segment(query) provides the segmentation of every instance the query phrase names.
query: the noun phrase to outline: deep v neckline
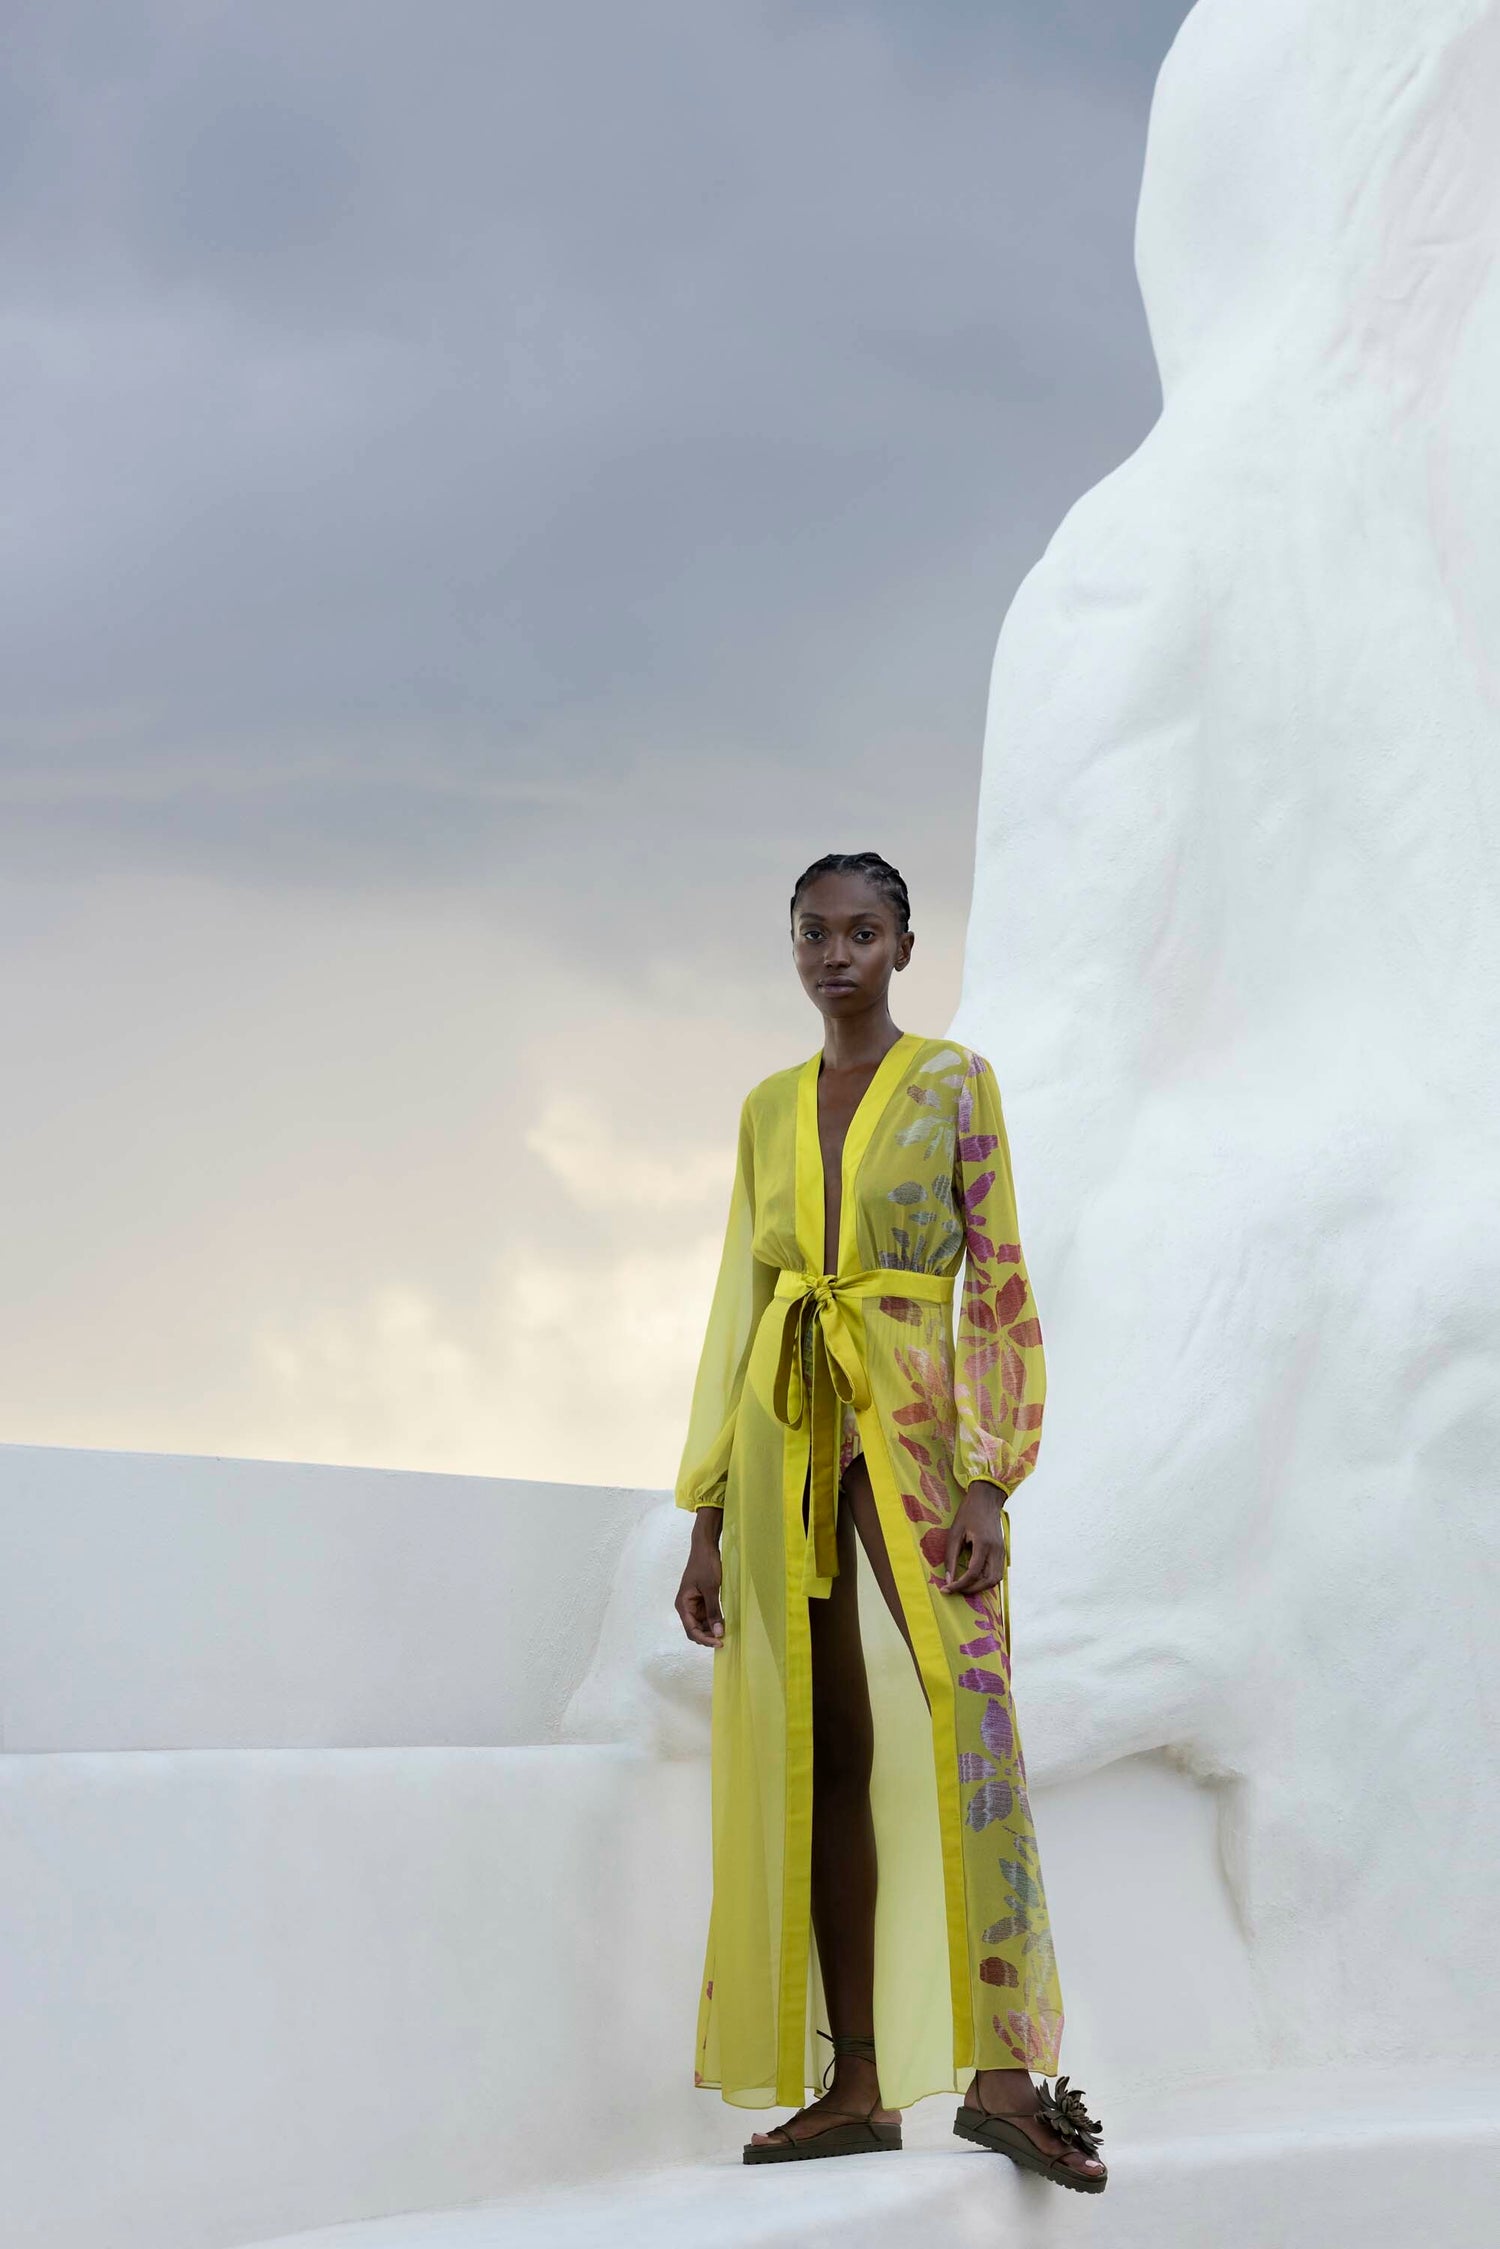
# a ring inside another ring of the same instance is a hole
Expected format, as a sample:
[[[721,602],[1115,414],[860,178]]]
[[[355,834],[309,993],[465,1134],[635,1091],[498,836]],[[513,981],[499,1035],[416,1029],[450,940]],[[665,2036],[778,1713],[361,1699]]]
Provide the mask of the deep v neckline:
[[[882,1057],[850,1117],[839,1152],[840,1204],[834,1275],[851,1268],[854,1245],[854,1203],[851,1191],[876,1122],[892,1093],[897,1075],[914,1048],[922,1043],[921,1034],[901,1033]],[[800,1088],[797,1215],[799,1243],[808,1270],[823,1272],[825,1268],[827,1173],[822,1150],[818,1098],[824,1058],[821,1047],[804,1063]]]

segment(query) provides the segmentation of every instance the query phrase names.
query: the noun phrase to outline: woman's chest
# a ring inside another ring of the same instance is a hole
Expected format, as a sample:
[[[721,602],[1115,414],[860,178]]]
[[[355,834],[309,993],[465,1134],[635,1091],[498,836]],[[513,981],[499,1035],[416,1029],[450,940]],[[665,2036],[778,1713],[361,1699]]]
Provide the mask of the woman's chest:
[[[925,1082],[920,1075],[893,1088],[874,1116],[860,1113],[861,1089],[841,1100],[835,1087],[828,1098],[783,1104],[758,1127],[755,1165],[756,1255],[775,1265],[835,1272],[852,1261],[859,1267],[881,1264],[945,1270],[962,1244],[955,1195],[955,1102],[950,1086]]]

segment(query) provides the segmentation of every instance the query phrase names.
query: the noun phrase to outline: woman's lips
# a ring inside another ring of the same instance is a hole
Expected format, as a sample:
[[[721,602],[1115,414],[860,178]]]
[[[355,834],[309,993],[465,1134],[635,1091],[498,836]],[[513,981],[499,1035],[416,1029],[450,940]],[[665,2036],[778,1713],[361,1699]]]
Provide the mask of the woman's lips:
[[[830,992],[845,991],[851,991],[857,988],[855,980],[847,978],[843,979],[824,979],[820,988]]]

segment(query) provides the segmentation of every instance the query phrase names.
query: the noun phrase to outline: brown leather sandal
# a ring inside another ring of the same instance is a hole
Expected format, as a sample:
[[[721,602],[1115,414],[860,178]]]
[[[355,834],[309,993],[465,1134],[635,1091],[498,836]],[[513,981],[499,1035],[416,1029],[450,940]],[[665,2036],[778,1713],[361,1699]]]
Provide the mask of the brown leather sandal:
[[[746,2143],[742,2151],[745,2164],[816,2159],[860,2153],[901,2150],[901,2125],[873,2122],[873,2110],[880,2105],[878,2093],[866,2114],[822,2110],[819,2114],[844,2116],[848,2120],[795,2139],[787,2127],[809,2111],[801,2108],[785,2124],[772,2128],[766,2144]],[[873,2062],[877,2059],[874,2040],[841,2034],[830,2037],[833,2052],[828,2067],[840,2054],[854,2054]],[[822,2077],[826,2089],[828,2071],[826,2067]],[[819,2029],[818,2036],[827,2038],[831,2035]]]
[[[1068,2163],[1067,2150],[1074,2149],[1092,2159],[1101,2160],[1098,2141],[1103,2126],[1086,2114],[1086,2096],[1063,2075],[1057,2079],[1055,2091],[1044,2081],[1034,2088],[1037,2095],[1036,2117],[1053,2130],[1064,2143],[1064,2152],[1049,2158],[1018,2122],[966,2102],[956,2112],[954,2134],[993,2151],[1003,2153],[1020,2168],[1035,2172],[1073,2190],[1089,2193],[1103,2192],[1107,2181],[1107,2169],[1091,2176]]]

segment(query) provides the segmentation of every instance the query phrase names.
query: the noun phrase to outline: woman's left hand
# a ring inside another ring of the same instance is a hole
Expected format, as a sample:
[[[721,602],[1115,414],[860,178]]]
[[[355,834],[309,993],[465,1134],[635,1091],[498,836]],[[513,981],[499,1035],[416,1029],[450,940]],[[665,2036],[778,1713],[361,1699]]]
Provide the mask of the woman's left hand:
[[[1003,1574],[1005,1527],[1002,1520],[1004,1496],[994,1483],[978,1481],[970,1484],[948,1531],[940,1590],[949,1594],[980,1592],[998,1585]],[[970,1557],[961,1575],[955,1575],[961,1549],[967,1545]]]

